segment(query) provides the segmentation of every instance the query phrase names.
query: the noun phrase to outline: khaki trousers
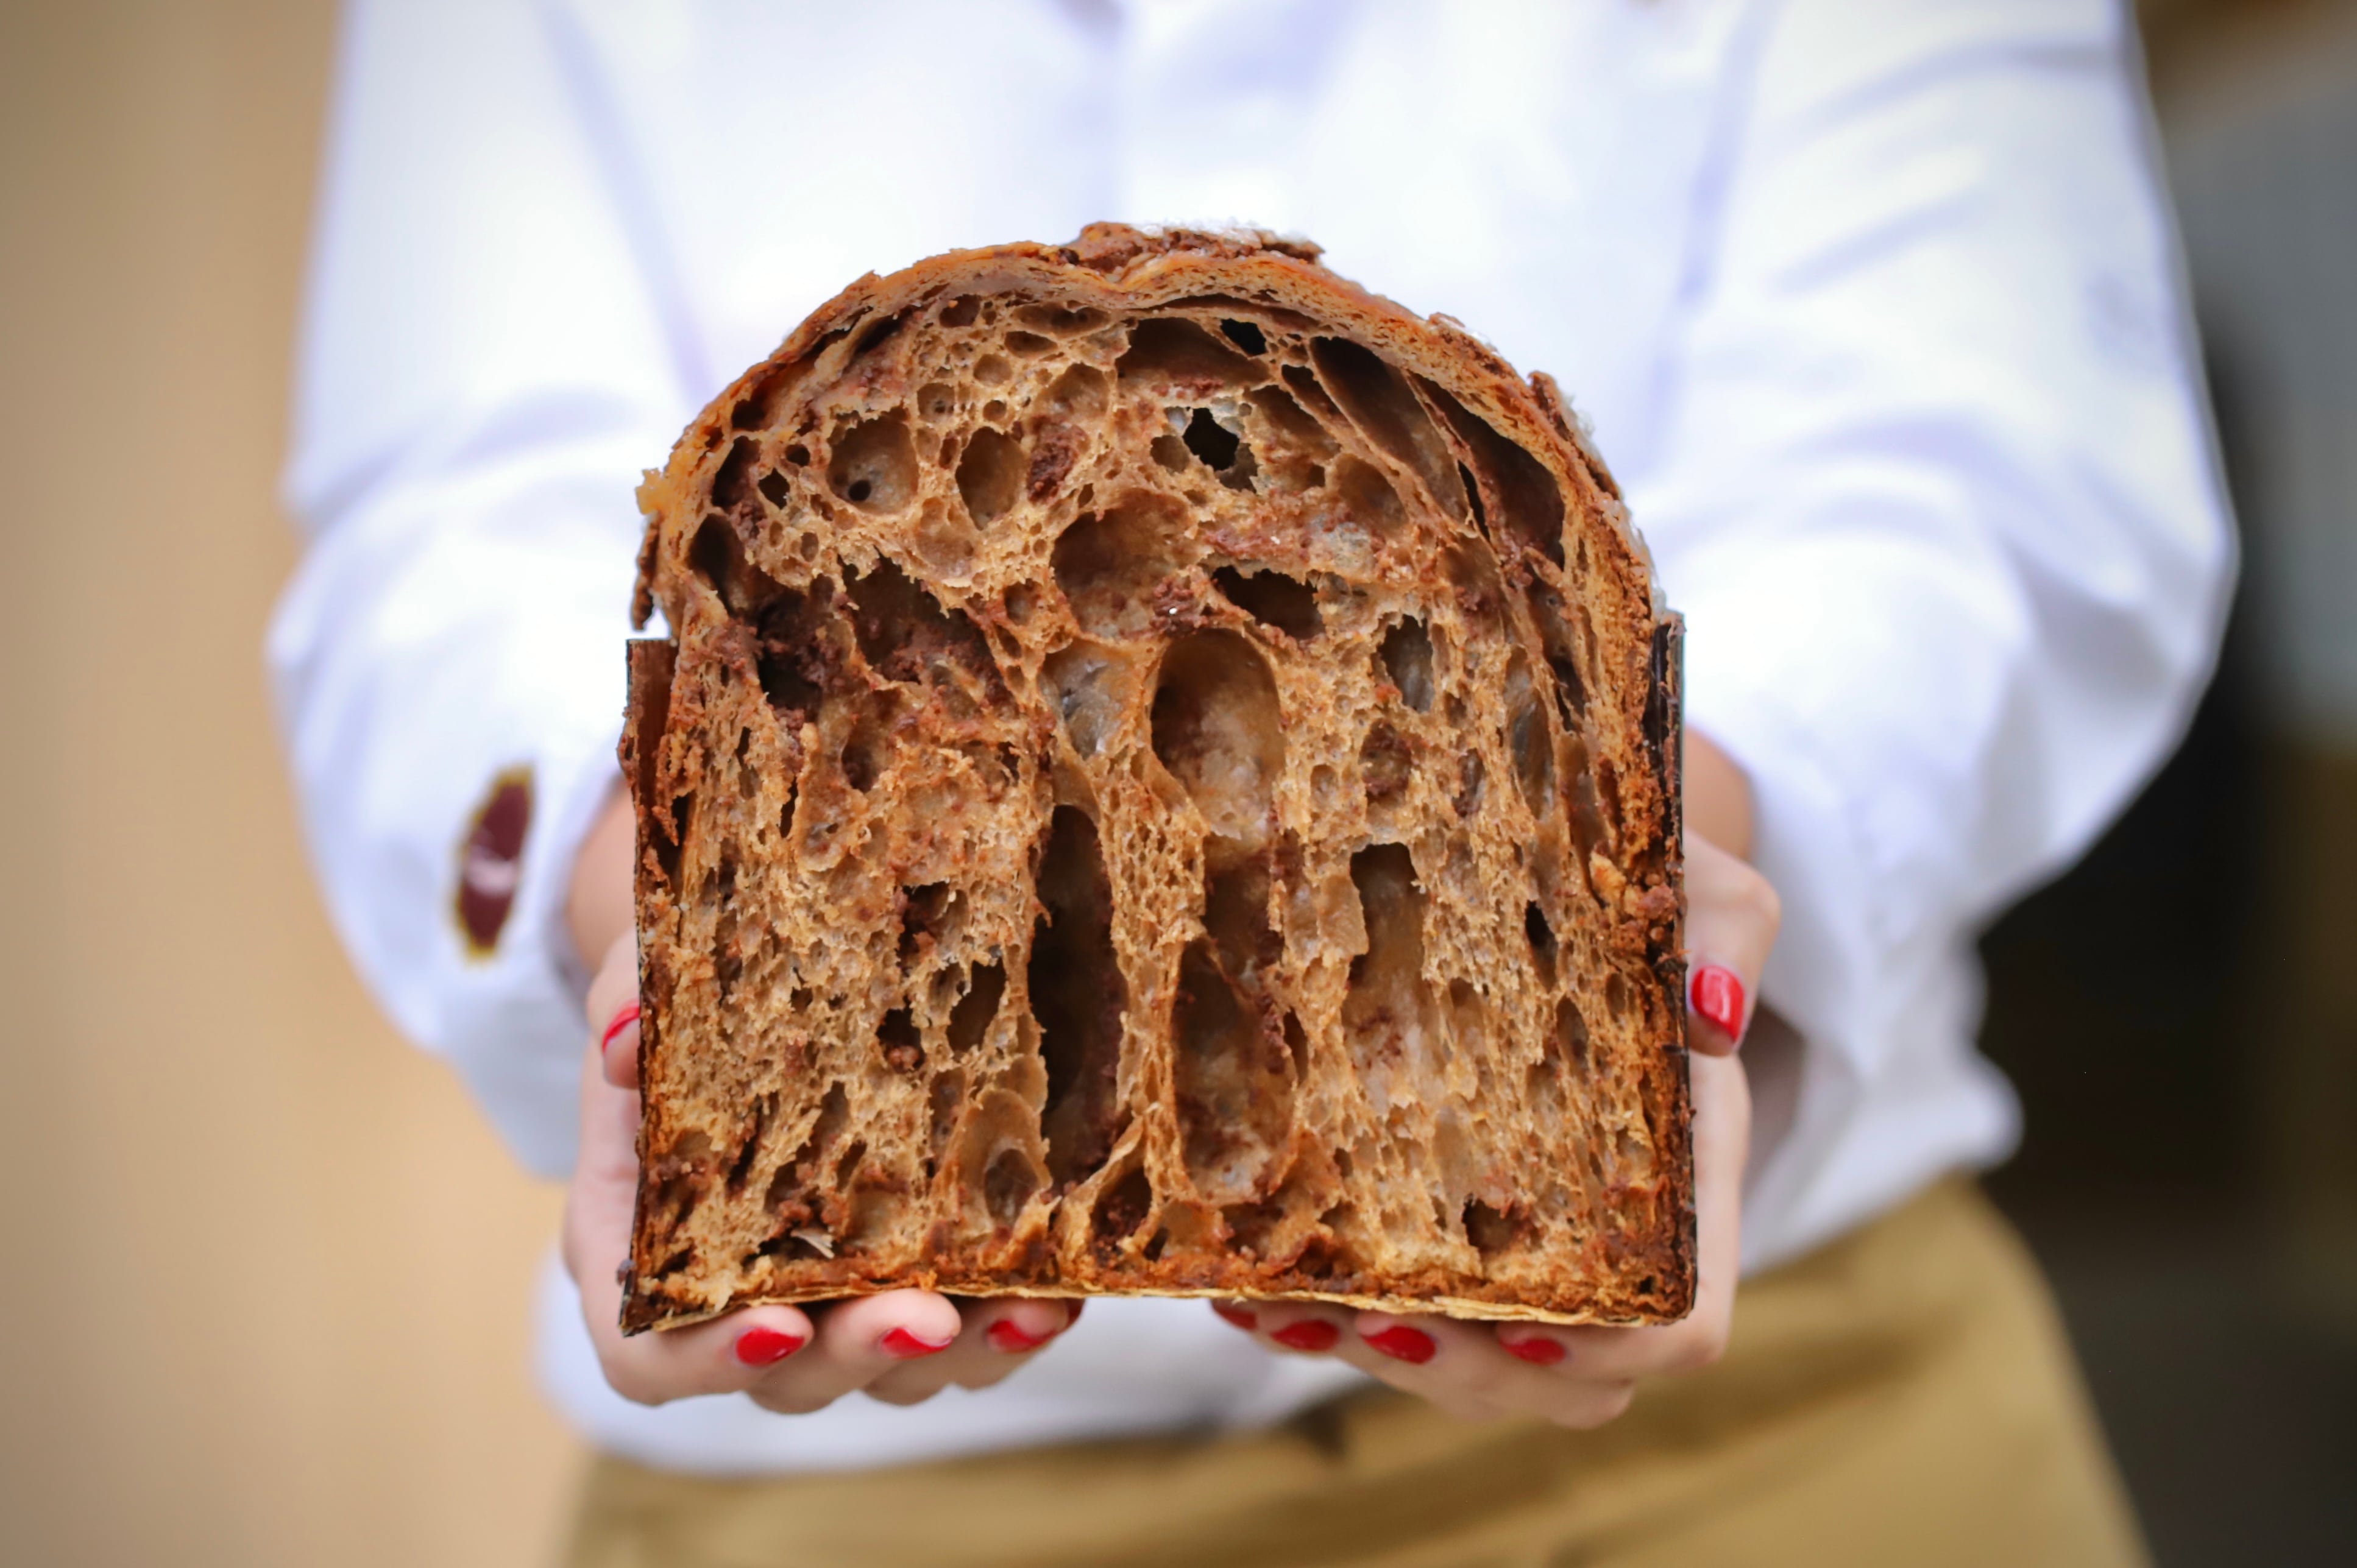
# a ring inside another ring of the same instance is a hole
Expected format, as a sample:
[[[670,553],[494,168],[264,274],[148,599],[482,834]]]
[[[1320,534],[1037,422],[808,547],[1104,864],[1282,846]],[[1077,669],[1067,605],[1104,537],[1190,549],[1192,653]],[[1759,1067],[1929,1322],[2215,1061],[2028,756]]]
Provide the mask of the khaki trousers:
[[[1921,1568],[2111,1568],[2147,1561],[2042,1282],[2017,1236],[1970,1183],[1948,1181],[1835,1244],[1745,1283],[1727,1356],[1709,1369],[1645,1386],[1621,1420],[1587,1434],[1522,1423],[1465,1423],[1388,1391],[1356,1395],[1262,1434],[1072,1444],[845,1475],[730,1482],[681,1477],[605,1458],[590,1476],[569,1561],[578,1568],[841,1568],[845,1565],[1221,1568],[1569,1568],[1573,1565],[1865,1564]]]

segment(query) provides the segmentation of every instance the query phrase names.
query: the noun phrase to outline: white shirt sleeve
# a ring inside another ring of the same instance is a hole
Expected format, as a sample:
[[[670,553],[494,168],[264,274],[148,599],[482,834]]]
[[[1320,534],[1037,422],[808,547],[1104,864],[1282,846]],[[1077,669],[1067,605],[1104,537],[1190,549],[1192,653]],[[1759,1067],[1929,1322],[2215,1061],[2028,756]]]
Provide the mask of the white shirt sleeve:
[[[362,0],[347,10],[306,328],[287,498],[313,537],[272,627],[268,654],[311,847],[339,930],[375,993],[406,1033],[454,1061],[526,1165],[551,1176],[569,1170],[580,1030],[577,969],[562,917],[575,848],[614,783],[640,470],[662,459],[690,411],[687,333],[668,317],[663,260],[630,222],[630,176],[585,134],[579,95],[595,89],[570,62],[554,12],[517,0]],[[466,852],[479,814],[499,780],[528,780],[529,820],[519,855]],[[491,941],[470,940],[458,911],[462,875],[475,882],[477,927],[503,908]]]
[[[1630,498],[1689,628],[1688,716],[1749,770],[1760,807],[1759,860],[1784,897],[1785,930],[1762,997],[1861,1078],[1927,1029],[1907,1004],[2003,903],[2079,852],[2167,749],[2208,671],[2224,607],[2233,553],[2179,300],[2172,237],[2154,182],[2128,24],[2097,0],[1964,0],[1896,5],[1794,0],[1773,16],[1735,127],[1665,378],[1664,451]]]

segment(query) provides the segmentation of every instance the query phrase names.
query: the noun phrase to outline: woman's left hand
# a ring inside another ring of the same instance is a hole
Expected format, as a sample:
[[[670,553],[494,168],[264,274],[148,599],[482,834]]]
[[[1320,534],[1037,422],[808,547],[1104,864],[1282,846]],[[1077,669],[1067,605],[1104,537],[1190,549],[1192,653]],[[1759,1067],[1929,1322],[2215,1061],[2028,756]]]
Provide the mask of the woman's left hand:
[[[1382,1380],[1466,1418],[1535,1415],[1568,1427],[1596,1427],[1622,1413],[1643,1378],[1700,1368],[1717,1359],[1727,1345],[1739,1262],[1741,1183],[1748,1151],[1750,1107],[1746,1074],[1735,1053],[1780,917],[1774,891],[1751,867],[1690,832],[1687,840],[1690,1047],[1697,1240],[1697,1289],[1693,1311],[1676,1324],[1638,1327],[1502,1324],[1369,1312],[1314,1303],[1222,1303],[1216,1310],[1275,1350],[1335,1355]]]

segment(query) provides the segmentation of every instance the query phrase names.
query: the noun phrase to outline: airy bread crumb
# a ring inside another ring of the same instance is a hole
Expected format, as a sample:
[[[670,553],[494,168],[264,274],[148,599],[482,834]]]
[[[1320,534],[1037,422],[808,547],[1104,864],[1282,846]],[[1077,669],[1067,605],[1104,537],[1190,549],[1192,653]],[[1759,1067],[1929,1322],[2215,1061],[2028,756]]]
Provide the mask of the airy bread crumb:
[[[1663,609],[1608,472],[1545,377],[1528,381],[1445,317],[1422,321],[1326,271],[1314,245],[1254,233],[1096,226],[1069,244],[959,252],[851,286],[714,402],[645,487],[639,620],[660,604],[673,637],[632,643],[626,765],[637,798],[644,1122],[625,1327],[672,1326],[757,1301],[804,1301],[914,1284],[955,1294],[1286,1296],[1494,1318],[1652,1323],[1683,1316],[1694,1294],[1692,1189],[1682,993],[1676,618]]]

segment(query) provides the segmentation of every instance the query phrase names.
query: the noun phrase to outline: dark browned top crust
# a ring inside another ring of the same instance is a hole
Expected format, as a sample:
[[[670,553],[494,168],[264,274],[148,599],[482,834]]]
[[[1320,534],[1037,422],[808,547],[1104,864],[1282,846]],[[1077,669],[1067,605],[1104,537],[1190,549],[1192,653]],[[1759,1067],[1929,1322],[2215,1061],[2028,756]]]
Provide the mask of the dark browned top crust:
[[[963,251],[853,285],[711,403],[646,485],[638,618],[661,605],[673,638],[633,644],[625,765],[637,797],[644,1115],[625,1327],[671,1326],[756,1301],[800,1301],[910,1285],[963,1294],[1237,1295],[1563,1322],[1657,1322],[1684,1315],[1694,1294],[1689,1110],[1683,1032],[1676,618],[1663,610],[1606,468],[1544,376],[1528,381],[1446,317],[1423,321],[1328,272],[1311,244],[1264,235],[1094,226],[1071,243]]]

